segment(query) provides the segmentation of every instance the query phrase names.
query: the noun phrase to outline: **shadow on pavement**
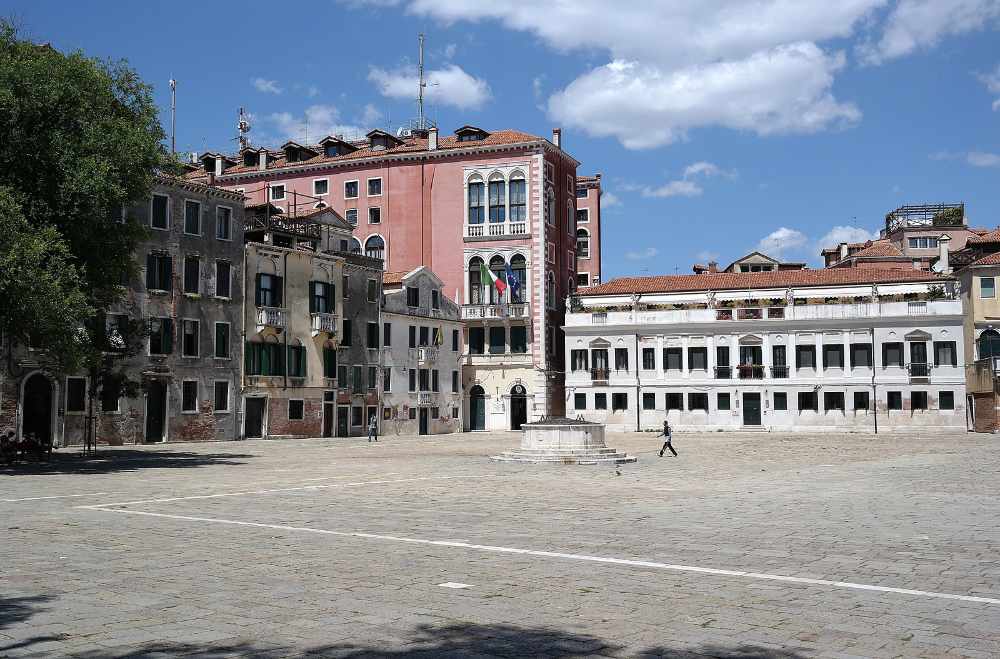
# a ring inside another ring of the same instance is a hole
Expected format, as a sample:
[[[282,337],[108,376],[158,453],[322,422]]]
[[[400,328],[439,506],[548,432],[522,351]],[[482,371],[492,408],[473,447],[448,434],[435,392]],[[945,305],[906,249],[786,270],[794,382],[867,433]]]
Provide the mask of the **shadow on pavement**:
[[[43,604],[55,598],[47,596],[17,597],[11,598],[0,596],[0,636],[6,636],[3,631],[15,625],[28,621],[34,614],[44,609]],[[30,650],[32,646],[45,642],[64,640],[61,636],[44,635],[23,638],[9,642],[0,640],[0,657],[7,657],[9,652],[17,650]]]
[[[136,471],[153,468],[189,468],[216,465],[243,465],[245,459],[257,457],[253,454],[239,453],[228,453],[206,454],[188,452],[127,449],[104,449],[95,456],[87,456],[77,453],[53,453],[48,462],[25,462],[0,468],[0,474],[97,474]]]
[[[623,646],[592,636],[549,629],[527,628],[508,625],[482,625],[462,624],[441,627],[423,626],[417,629],[411,639],[391,641],[381,648],[377,642],[366,645],[345,643],[294,648],[277,645],[243,643],[208,645],[177,643],[155,643],[118,651],[114,649],[78,653],[73,656],[89,659],[108,659],[112,657],[136,657],[163,658],[180,656],[219,659],[226,657],[252,657],[264,659],[319,657],[339,657],[353,659],[381,657],[415,659],[474,657],[543,657],[557,659],[571,659],[596,656],[625,656],[651,659],[655,657],[678,658],[713,657],[723,659],[800,659],[807,655],[792,651],[771,649],[750,645],[725,646],[701,645],[687,648],[653,647],[623,654]]]

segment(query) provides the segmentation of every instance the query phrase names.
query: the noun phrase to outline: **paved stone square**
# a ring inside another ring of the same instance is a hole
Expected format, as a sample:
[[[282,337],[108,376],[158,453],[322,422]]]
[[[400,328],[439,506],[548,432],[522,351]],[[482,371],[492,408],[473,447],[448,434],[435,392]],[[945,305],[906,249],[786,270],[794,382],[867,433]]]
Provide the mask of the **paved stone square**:
[[[867,435],[681,434],[675,443],[680,457],[657,458],[660,442],[651,435],[609,434],[607,444],[639,456],[639,463],[617,467],[494,464],[486,457],[518,444],[516,433],[416,437],[388,436],[375,445],[356,439],[233,442],[103,449],[97,461],[63,453],[50,465],[0,470],[0,656],[419,657],[626,657],[999,656],[1000,647],[1000,440],[986,434]]]

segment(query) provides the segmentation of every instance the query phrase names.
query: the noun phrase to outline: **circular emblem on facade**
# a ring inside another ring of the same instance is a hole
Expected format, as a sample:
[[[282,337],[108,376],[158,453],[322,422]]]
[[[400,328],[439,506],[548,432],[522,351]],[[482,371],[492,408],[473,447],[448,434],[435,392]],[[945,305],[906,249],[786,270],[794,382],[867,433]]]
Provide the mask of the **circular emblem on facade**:
[[[521,396],[526,394],[526,389],[521,385],[516,385],[511,389],[511,394],[517,396]]]

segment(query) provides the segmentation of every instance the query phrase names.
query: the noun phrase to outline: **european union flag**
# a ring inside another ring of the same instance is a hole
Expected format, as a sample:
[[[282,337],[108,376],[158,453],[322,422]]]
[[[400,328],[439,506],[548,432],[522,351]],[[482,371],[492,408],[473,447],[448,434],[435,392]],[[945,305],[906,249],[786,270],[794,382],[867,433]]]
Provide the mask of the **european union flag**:
[[[510,287],[512,296],[511,300],[521,301],[521,283],[513,271],[509,263],[506,266],[506,277],[509,288]]]

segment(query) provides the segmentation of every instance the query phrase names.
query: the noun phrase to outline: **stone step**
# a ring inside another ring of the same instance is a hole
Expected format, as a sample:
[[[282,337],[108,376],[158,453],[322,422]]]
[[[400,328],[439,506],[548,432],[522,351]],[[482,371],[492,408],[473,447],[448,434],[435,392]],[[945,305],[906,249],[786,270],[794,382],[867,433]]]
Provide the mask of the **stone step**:
[[[599,451],[565,453],[561,451],[524,451],[515,449],[496,456],[491,456],[491,460],[501,462],[543,463],[564,464],[618,464],[636,462],[637,458],[613,450],[609,451],[605,450]]]
[[[525,453],[554,454],[588,454],[617,453],[616,449],[612,448],[598,448],[576,447],[555,447],[551,448],[528,448],[510,449],[515,452]]]

